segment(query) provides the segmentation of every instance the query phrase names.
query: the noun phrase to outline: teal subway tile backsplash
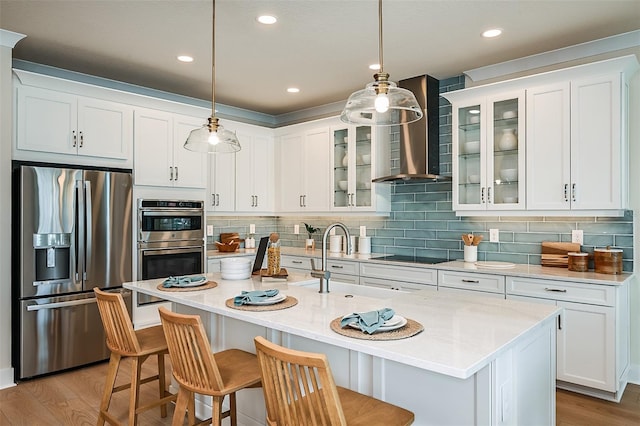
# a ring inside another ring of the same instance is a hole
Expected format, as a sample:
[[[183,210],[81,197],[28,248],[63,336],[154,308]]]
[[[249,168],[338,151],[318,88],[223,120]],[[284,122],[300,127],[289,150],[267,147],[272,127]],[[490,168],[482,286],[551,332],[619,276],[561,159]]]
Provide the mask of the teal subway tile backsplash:
[[[452,210],[452,195],[451,182],[409,182],[391,185],[391,211],[388,217],[356,216],[333,217],[321,216],[252,217],[210,216],[207,220],[208,224],[214,226],[215,237],[207,240],[217,240],[219,232],[239,232],[242,238],[247,235],[250,222],[256,224],[256,237],[264,236],[272,232],[279,232],[284,246],[303,247],[307,236],[302,222],[321,228],[321,232],[314,234],[317,249],[321,247],[321,238],[325,228],[333,222],[343,222],[353,235],[359,235],[359,226],[367,226],[367,235],[372,237],[372,251],[376,253],[443,258],[454,260],[463,258],[461,234],[471,232],[484,238],[478,249],[478,260],[540,264],[541,241],[571,241],[571,230],[582,229],[584,233],[583,251],[592,252],[595,247],[614,246],[623,250],[623,267],[625,271],[633,271],[633,211],[626,211],[623,217],[545,217],[536,215],[512,217],[502,216],[458,217]],[[452,108],[445,99],[441,97],[439,110],[440,116],[440,173],[449,176],[452,170]],[[392,173],[397,173],[399,165],[399,134],[397,129],[392,129],[391,152]],[[464,75],[440,81],[440,93],[464,88]],[[489,242],[489,229],[499,229],[500,242],[495,243]],[[300,235],[293,234],[294,224],[300,225]]]

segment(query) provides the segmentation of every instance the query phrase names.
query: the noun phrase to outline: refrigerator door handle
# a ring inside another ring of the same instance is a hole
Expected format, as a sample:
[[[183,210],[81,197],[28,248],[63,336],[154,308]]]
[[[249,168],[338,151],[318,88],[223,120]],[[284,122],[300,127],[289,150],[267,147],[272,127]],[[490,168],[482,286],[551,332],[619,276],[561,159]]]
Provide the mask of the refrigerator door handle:
[[[76,191],[77,203],[75,231],[76,235],[76,260],[75,281],[78,282],[83,280],[85,243],[85,203],[83,187],[83,182],[77,179],[76,184]]]
[[[93,297],[89,298],[77,300],[61,302],[57,302],[45,304],[41,304],[31,305],[27,306],[27,311],[37,311],[46,309],[50,309],[66,307],[95,303],[97,298]]]
[[[93,225],[92,206],[92,200],[91,181],[84,181],[85,212],[85,225],[84,229],[85,235],[86,247],[84,253],[84,263],[83,280],[87,280],[87,274],[91,267],[92,251],[93,242],[92,241],[92,229]]]

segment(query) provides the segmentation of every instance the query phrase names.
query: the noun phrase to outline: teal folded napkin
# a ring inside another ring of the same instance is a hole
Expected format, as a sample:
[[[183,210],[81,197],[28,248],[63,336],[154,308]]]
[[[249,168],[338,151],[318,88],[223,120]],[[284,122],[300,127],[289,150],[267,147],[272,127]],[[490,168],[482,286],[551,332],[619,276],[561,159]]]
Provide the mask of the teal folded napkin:
[[[251,303],[259,302],[271,297],[278,295],[279,291],[278,289],[269,289],[271,290],[249,291],[242,291],[241,295],[234,297],[234,305],[239,306],[244,304]]]
[[[174,277],[172,276],[168,278],[163,282],[163,287],[167,288],[172,287],[184,287],[192,285],[193,283],[200,282],[204,283],[206,281],[204,276],[182,276]]]
[[[357,323],[361,330],[369,334],[371,334],[380,328],[384,323],[386,321],[392,318],[395,314],[394,310],[390,308],[382,308],[384,309],[369,311],[370,312],[353,313],[342,318],[341,325],[343,328],[352,323]]]

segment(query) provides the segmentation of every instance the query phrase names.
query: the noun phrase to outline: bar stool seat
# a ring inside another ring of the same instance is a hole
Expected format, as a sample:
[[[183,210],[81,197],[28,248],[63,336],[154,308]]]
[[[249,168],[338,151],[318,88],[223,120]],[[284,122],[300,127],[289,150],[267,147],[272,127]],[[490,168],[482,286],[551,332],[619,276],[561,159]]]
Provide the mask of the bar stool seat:
[[[112,394],[123,390],[130,389],[128,420],[128,425],[136,425],[139,413],[160,406],[160,413],[163,418],[167,416],[167,403],[176,400],[177,395],[173,395],[166,391],[165,367],[164,356],[168,354],[168,350],[162,326],[155,326],[135,331],[121,294],[102,291],[97,288],[92,289],[96,295],[98,307],[105,331],[107,346],[111,352],[105,385],[99,410],[98,425],[104,425],[105,421],[114,425],[123,424],[116,417],[109,413]],[[159,398],[144,405],[139,405],[140,385],[158,380]],[[123,358],[131,358],[132,362],[130,380],[126,385],[114,386],[121,362]],[[158,374],[143,379],[141,369],[143,364],[149,356],[157,355]]]
[[[182,425],[186,412],[190,426],[195,423],[194,402],[194,393],[212,396],[212,418],[197,424],[211,424],[220,426],[223,418],[230,417],[231,426],[237,426],[236,403],[236,392],[242,389],[262,386],[260,371],[255,355],[238,349],[230,349],[213,353],[200,317],[196,315],[186,315],[172,312],[162,307],[159,310],[173,368],[173,376],[180,386],[172,426]],[[222,412],[222,401],[228,394],[230,406],[229,410]]]
[[[407,426],[414,422],[414,413],[402,408],[377,399],[336,385],[326,355],[288,349],[270,342],[258,335],[254,340],[262,376],[263,390],[267,412],[267,424],[271,426],[340,425],[358,426],[363,425]]]

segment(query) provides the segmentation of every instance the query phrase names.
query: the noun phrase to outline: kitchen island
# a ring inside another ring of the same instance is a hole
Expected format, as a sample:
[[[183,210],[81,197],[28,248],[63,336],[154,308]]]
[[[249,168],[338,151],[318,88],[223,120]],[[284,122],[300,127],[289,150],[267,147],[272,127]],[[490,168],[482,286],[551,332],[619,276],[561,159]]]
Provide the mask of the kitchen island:
[[[157,289],[162,279],[124,283],[125,288],[163,298],[171,302],[175,311],[201,314],[214,351],[234,347],[254,352],[253,337],[259,334],[279,344],[296,349],[324,353],[328,356],[337,384],[393,403],[413,411],[416,416],[416,425],[470,425],[555,424],[555,323],[561,309],[554,306],[468,295],[454,295],[428,290],[410,293],[378,289],[369,289],[335,283],[332,293],[319,295],[315,279],[303,274],[291,274],[287,283],[261,283],[258,278],[236,281],[222,280],[219,273],[206,275],[219,286],[202,291],[170,292]],[[346,314],[383,308],[392,307],[397,313],[422,325],[425,330],[415,336],[400,340],[380,341],[358,339],[337,334],[329,327],[332,321]],[[286,309],[262,312],[247,311],[230,308],[224,303],[242,291],[277,288],[283,293],[296,299],[298,304]],[[265,424],[261,390],[245,390],[238,394],[239,422],[244,425]],[[206,400],[198,408],[206,410]]]

